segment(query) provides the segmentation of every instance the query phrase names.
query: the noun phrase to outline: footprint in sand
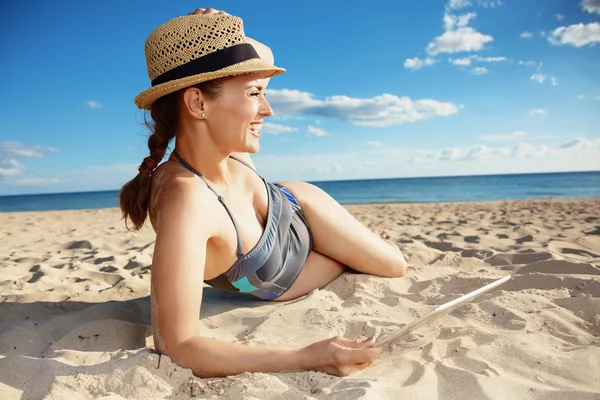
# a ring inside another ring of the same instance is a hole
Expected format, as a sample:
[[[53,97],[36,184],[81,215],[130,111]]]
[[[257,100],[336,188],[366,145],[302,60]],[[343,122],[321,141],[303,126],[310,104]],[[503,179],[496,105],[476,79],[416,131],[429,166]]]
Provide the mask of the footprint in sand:
[[[565,248],[560,251],[564,254],[573,254],[581,256],[585,256],[593,258],[597,258],[600,257],[600,255],[591,252],[586,250],[581,249]]]
[[[561,260],[548,260],[544,261],[535,262],[517,269],[516,274],[525,274],[538,273],[560,275],[565,274],[600,275],[600,269],[591,264],[581,263],[577,263]]]
[[[95,265],[101,264],[107,262],[113,262],[115,261],[115,257],[113,256],[107,256],[109,257],[99,258],[95,259],[94,262]]]
[[[427,246],[440,251],[446,252],[451,251],[456,252],[460,252],[465,249],[457,247],[451,242],[432,242],[426,240],[422,242]]]
[[[516,239],[515,242],[518,244],[522,244],[528,242],[532,242],[533,240],[533,236],[531,235],[526,235]]]
[[[480,240],[479,236],[465,236],[464,239],[465,242],[470,243],[478,244],[480,241]]]
[[[586,261],[590,258],[599,258],[600,255],[595,252],[590,250],[589,247],[598,248],[598,246],[594,246],[594,243],[586,238],[581,238],[581,244],[573,242],[554,240],[550,241],[547,246],[549,250],[557,254],[565,254],[575,256],[574,259],[579,260]],[[582,247],[582,244],[587,245]]]
[[[464,250],[460,253],[461,257],[470,258],[476,258],[478,259],[483,260],[490,257],[494,254],[493,252],[489,250],[467,249],[465,250]]]
[[[71,250],[87,249],[91,249],[93,248],[91,243],[90,242],[86,240],[81,240],[83,241],[74,241],[68,244],[64,249]]]
[[[592,334],[596,336],[600,335],[600,299],[589,296],[580,296],[574,297],[556,299],[552,301],[559,306],[570,311],[585,323],[579,326],[587,330]]]
[[[43,272],[39,271],[38,271],[33,274],[33,276],[26,282],[32,284],[37,282],[44,274]]]
[[[488,363],[483,361],[477,360],[473,358],[465,356],[461,356],[459,357],[454,357],[452,361],[456,367],[460,368],[464,370],[489,377],[494,376],[500,376],[499,372],[495,368],[491,367]]]
[[[541,252],[535,253],[499,253],[494,255],[490,257],[485,260],[486,263],[492,266],[500,266],[522,264],[528,264],[539,261],[548,260],[552,258],[552,254],[548,252]]]

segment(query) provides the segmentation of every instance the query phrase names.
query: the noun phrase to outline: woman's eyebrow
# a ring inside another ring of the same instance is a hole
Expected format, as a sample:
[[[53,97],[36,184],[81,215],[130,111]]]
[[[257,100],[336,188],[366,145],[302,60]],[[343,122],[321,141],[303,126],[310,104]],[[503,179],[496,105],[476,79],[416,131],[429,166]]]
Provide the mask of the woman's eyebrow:
[[[258,89],[259,91],[263,91],[264,88],[261,86],[255,85],[251,85],[247,87],[246,86],[245,90],[249,89],[254,88]]]

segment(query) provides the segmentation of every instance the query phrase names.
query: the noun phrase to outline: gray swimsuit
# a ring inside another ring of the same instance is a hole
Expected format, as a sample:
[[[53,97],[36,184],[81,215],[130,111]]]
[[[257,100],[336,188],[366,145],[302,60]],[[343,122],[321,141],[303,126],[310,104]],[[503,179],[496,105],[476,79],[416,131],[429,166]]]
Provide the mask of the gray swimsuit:
[[[247,166],[259,176],[264,183],[268,193],[268,205],[267,218],[263,234],[254,248],[244,255],[242,248],[242,242],[237,223],[231,211],[224,200],[196,170],[184,161],[175,151],[175,156],[182,165],[202,179],[224,207],[231,219],[237,234],[237,260],[231,268],[217,277],[204,282],[212,286],[226,291],[243,292],[265,300],[272,300],[282,295],[295,281],[313,247],[313,242],[311,232],[298,202],[291,192],[287,188],[275,183],[269,183],[250,166],[243,161],[235,157],[229,156]]]

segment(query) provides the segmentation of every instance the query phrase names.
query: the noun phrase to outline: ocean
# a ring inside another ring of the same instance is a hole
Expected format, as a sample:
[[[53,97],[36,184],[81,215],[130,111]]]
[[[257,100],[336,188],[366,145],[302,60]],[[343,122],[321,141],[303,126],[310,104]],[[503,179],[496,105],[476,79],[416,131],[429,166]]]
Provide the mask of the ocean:
[[[311,182],[325,191],[342,204],[356,204],[402,202],[447,202],[503,200],[538,198],[581,198],[600,197],[600,171],[587,172],[493,175],[448,177],[411,178],[332,181]],[[0,212],[92,209],[118,207],[118,190],[111,191],[30,195],[0,196]]]

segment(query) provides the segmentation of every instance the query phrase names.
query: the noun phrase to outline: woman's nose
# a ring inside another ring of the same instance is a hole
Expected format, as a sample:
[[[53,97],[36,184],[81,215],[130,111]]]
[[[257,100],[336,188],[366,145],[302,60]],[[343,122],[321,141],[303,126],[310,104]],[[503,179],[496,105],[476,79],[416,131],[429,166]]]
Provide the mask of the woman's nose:
[[[259,113],[264,116],[271,116],[273,115],[273,111],[268,101],[263,97],[263,101],[259,109]]]

